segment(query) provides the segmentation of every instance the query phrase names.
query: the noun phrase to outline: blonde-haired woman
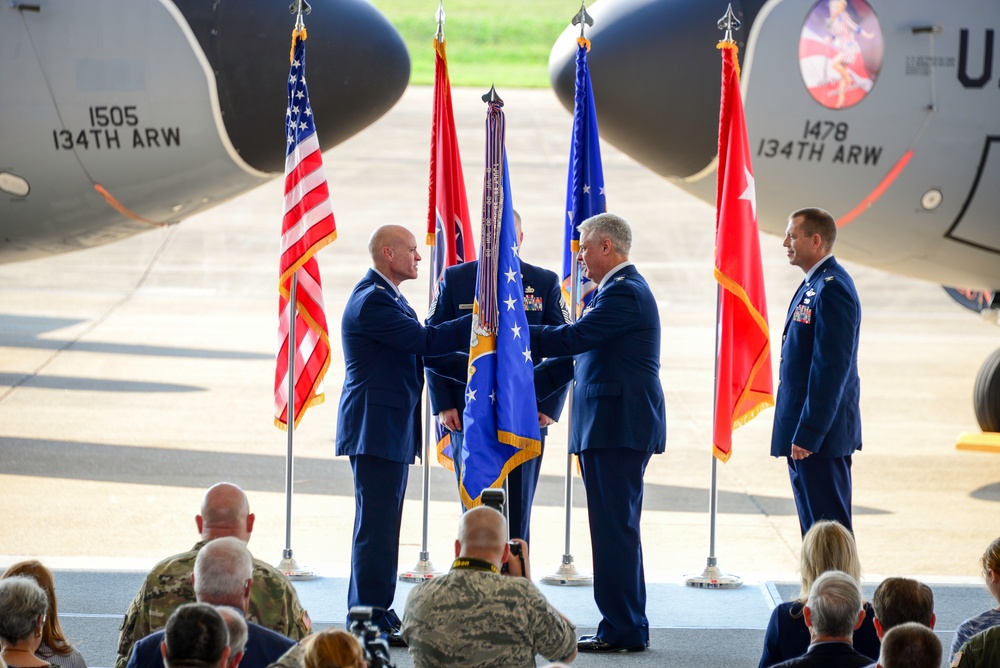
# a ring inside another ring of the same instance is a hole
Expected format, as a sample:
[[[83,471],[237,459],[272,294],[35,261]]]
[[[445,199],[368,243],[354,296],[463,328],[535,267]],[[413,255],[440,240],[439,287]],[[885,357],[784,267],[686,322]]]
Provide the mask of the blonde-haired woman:
[[[830,570],[843,571],[855,579],[861,586],[861,569],[853,535],[842,525],[834,521],[819,521],[814,524],[804,536],[800,556],[800,592],[797,599],[782,603],[773,609],[765,635],[763,652],[759,664],[759,668],[768,668],[789,659],[805,655],[810,643],[810,634],[803,617],[803,608],[815,580],[823,573]],[[879,657],[880,643],[873,624],[874,610],[867,600],[864,605],[865,617],[860,628],[854,632],[853,642],[855,650],[876,662]]]

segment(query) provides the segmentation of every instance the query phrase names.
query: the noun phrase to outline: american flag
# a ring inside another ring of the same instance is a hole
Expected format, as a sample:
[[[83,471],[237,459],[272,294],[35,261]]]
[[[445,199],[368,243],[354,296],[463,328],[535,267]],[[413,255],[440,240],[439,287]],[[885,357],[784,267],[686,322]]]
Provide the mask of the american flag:
[[[322,382],[330,361],[330,348],[319,267],[314,254],[336,238],[336,227],[316,129],[305,80],[305,29],[294,31],[290,72],[288,80],[288,107],[286,111],[286,144],[284,214],[282,222],[280,265],[278,347],[275,378],[275,425],[287,430],[288,408],[289,346],[294,345],[294,427],[298,424],[307,408],[324,401]],[[295,341],[290,343],[290,319],[293,312],[295,317]],[[290,302],[293,276],[297,279],[294,311]]]

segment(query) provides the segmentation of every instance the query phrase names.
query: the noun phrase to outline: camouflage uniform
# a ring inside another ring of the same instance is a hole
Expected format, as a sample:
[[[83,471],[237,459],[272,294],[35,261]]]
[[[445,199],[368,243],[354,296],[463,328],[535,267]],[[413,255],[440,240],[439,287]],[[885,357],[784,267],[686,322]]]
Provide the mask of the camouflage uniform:
[[[196,601],[191,578],[197,554],[206,543],[200,540],[190,551],[169,558],[157,564],[147,576],[126,612],[120,630],[116,668],[126,668],[134,642],[164,627],[171,613],[182,604]],[[247,619],[297,641],[309,634],[311,622],[306,611],[302,607],[295,590],[285,575],[272,566],[254,558],[253,581]]]
[[[480,568],[453,568],[447,575],[424,582],[412,590],[407,599],[401,632],[408,644],[415,668],[428,668],[438,666],[468,666],[505,668],[534,667],[536,653],[551,661],[564,661],[576,652],[575,627],[561,617],[532,582],[525,578],[504,576]]]

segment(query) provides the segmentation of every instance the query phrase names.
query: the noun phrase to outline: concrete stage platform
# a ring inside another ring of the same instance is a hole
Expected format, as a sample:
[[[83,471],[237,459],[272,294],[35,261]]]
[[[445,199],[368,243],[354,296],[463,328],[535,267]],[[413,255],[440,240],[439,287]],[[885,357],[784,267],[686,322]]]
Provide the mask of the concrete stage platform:
[[[679,581],[649,583],[647,615],[651,626],[651,650],[633,655],[580,655],[574,665],[585,666],[613,665],[718,668],[753,667],[759,661],[765,629],[772,608],[780,601],[794,598],[798,592],[797,583],[747,582],[739,589],[723,590],[694,589]],[[91,668],[113,666],[121,617],[145,574],[125,571],[57,571],[56,584],[60,599],[60,616],[67,636],[76,642]],[[934,591],[938,634],[948,652],[955,627],[964,620],[989,608],[993,601],[983,586],[930,583]],[[317,629],[333,625],[343,627],[344,605],[347,593],[347,580],[336,576],[296,581],[295,586]],[[600,620],[590,588],[538,585],[550,601],[577,625],[580,633],[592,632]],[[408,592],[416,585],[399,583],[395,608],[401,615]],[[400,668],[413,665],[405,649],[393,649],[392,660]],[[865,585],[865,595],[871,597],[875,584]]]
[[[70,634],[94,665],[105,665],[136,576],[162,557],[189,549],[196,539],[194,520],[205,487],[224,479],[245,487],[257,519],[250,548],[256,556],[276,563],[284,543],[286,438],[272,422],[281,178],[178,225],[85,251],[0,268],[0,567],[28,555],[58,570]],[[653,665],[755,665],[770,604],[760,583],[796,581],[800,535],[784,463],[768,456],[772,413],[767,410],[735,433],[732,460],[718,467],[719,510],[716,554],[723,570],[741,575],[748,586],[734,593],[681,589],[681,574],[701,571],[708,555],[715,294],[713,268],[714,210],[603,143],[608,207],[630,219],[635,234],[632,258],[658,298],[662,324],[662,369],[668,421],[667,451],[647,467],[642,527],[656,651],[642,658],[601,658]],[[891,575],[918,577],[941,587],[957,583],[955,612],[941,619],[944,630],[990,604],[977,581],[979,555],[999,533],[1000,456],[954,449],[958,435],[975,430],[971,393],[976,371],[1000,342],[999,329],[956,306],[939,287],[848,262],[865,310],[859,348],[865,447],[854,459],[854,522],[862,565],[870,583]],[[337,622],[344,616],[343,582],[349,557],[354,495],[348,461],[332,455],[339,391],[344,375],[339,325],[347,295],[368,267],[366,241],[378,224],[405,223],[422,242],[426,223],[431,88],[409,88],[398,105],[375,125],[324,154],[340,237],[319,254],[333,352],[324,403],[309,410],[295,434],[295,495],[292,509],[295,555],[330,578],[299,585],[318,622]],[[514,202],[524,219],[523,258],[538,265],[560,269],[571,116],[548,90],[503,90],[508,146]],[[533,517],[532,563],[537,578],[556,568],[564,549],[565,422],[550,430]],[[480,209],[485,111],[480,90],[454,89],[455,109],[471,211]],[[428,543],[432,559],[444,567],[451,553],[460,510],[453,475],[435,463],[431,466]],[[773,342],[803,272],[789,265],[779,237],[760,236]],[[420,469],[413,467],[404,511],[399,567],[415,565],[421,540]],[[583,487],[576,478],[570,536],[578,568],[592,568]],[[589,590],[546,590],[585,629],[596,622]],[[401,285],[418,313],[427,307],[429,262],[425,256],[418,279]],[[850,206],[831,190],[829,201],[814,202],[840,215]]]

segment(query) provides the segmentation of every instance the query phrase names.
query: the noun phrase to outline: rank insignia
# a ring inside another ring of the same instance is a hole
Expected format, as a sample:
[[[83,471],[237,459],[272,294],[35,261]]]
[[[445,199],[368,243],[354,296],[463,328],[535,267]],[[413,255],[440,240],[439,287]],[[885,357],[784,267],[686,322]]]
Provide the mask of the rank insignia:
[[[824,281],[827,282],[833,281],[835,278],[835,276],[829,276],[824,278]]]
[[[812,309],[805,305],[800,304],[796,308],[793,314],[793,321],[805,324],[811,324]]]
[[[625,280],[626,277],[624,276],[620,276],[615,278],[615,282],[620,282],[624,280]]]

